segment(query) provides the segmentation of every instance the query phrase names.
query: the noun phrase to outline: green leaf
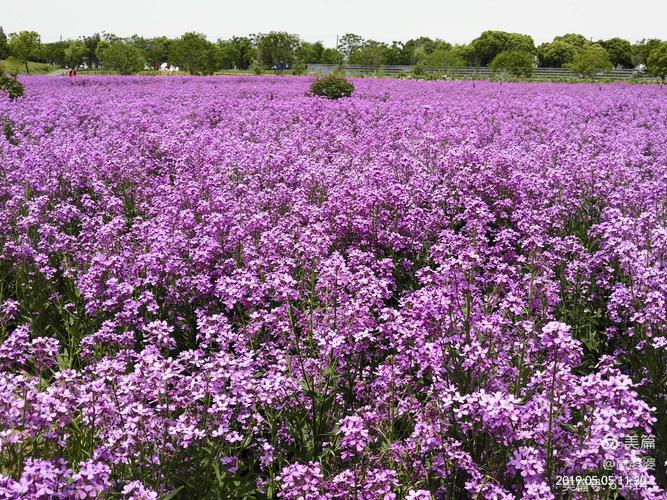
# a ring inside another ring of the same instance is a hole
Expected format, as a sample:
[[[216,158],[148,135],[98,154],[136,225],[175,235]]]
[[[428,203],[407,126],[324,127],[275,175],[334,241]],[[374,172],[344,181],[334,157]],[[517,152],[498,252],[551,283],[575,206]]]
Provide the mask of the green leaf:
[[[181,486],[176,489],[160,497],[161,499],[162,500],[170,500],[174,498],[184,487],[185,486]]]

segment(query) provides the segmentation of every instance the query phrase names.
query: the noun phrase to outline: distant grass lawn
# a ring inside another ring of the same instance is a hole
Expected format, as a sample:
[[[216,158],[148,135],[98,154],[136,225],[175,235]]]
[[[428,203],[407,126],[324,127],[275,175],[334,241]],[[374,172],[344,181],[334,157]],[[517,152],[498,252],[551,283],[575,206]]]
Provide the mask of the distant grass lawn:
[[[0,60],[0,67],[2,70],[11,74],[25,74],[26,70],[25,65],[21,62],[11,59],[7,59],[3,60]],[[57,70],[62,69],[57,66],[44,63],[28,62],[28,66],[30,74],[44,74],[53,72]]]

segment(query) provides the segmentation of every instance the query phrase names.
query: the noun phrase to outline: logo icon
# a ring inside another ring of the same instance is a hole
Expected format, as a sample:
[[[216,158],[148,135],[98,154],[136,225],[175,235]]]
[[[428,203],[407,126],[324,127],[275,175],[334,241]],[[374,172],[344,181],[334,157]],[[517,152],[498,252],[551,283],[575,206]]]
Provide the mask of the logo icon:
[[[611,435],[606,435],[602,440],[600,444],[604,450],[616,450],[619,446],[620,444],[618,440],[615,436]]]

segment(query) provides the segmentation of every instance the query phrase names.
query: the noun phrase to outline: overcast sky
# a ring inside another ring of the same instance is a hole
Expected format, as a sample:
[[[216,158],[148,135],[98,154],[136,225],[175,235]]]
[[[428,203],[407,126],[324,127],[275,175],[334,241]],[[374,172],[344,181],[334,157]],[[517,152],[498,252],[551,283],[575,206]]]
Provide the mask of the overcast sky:
[[[455,42],[468,42],[484,30],[495,29],[531,34],[536,42],[550,41],[555,35],[573,32],[597,39],[619,36],[633,41],[651,37],[667,39],[667,0],[382,0],[234,0],[112,0],[104,2],[88,0],[0,0],[0,22],[6,33],[22,30],[36,30],[46,42],[105,31],[125,37],[135,33],[146,36],[162,35],[177,36],[187,31],[203,32],[213,41],[219,38],[278,30],[290,31],[309,41],[321,40],[327,45],[334,47],[337,35],[352,33],[382,41],[403,40],[423,35]]]

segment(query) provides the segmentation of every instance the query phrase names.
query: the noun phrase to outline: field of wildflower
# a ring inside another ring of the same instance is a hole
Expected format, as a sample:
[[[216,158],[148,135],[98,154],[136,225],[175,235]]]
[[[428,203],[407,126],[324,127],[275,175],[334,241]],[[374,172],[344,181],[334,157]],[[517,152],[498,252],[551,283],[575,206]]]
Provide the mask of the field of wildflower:
[[[310,77],[145,78],[89,77],[77,80],[25,77],[26,96],[14,101],[0,95],[0,498],[132,498],[441,499],[666,498],[667,407],[667,89],[656,86],[357,80],[353,97],[334,101],[307,95]]]

